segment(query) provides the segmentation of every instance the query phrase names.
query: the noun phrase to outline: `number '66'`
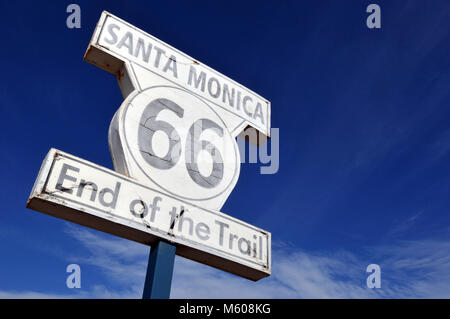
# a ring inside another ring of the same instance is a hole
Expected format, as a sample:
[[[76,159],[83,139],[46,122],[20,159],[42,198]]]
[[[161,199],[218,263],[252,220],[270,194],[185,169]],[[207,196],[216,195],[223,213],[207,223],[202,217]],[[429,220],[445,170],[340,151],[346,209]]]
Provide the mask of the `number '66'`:
[[[176,165],[181,155],[181,142],[179,134],[171,124],[161,120],[156,120],[157,115],[163,110],[169,110],[182,119],[184,115],[184,109],[172,101],[164,98],[160,98],[154,100],[147,105],[141,117],[138,135],[138,140],[140,151],[146,162],[153,167],[166,170],[171,168]],[[201,133],[206,130],[211,130],[220,137],[223,137],[223,128],[213,121],[206,119],[197,119],[190,127],[185,145],[185,162],[187,171],[192,180],[199,185],[206,188],[212,188],[218,185],[223,178],[223,159],[218,149],[211,143],[204,140],[200,140]],[[162,131],[167,135],[169,142],[168,152],[162,157],[156,155],[152,143],[154,135],[156,131]],[[206,151],[210,154],[213,161],[211,173],[207,177],[201,174],[198,167],[198,159],[200,151]]]

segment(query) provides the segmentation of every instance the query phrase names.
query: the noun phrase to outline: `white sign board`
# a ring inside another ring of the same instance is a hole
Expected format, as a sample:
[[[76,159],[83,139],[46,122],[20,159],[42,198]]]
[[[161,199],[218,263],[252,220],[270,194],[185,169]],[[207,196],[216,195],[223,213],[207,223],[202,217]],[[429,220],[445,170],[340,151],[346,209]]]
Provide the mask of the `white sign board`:
[[[215,106],[228,123],[230,131],[236,136],[248,125],[252,126],[265,135],[270,136],[270,102],[250,90],[156,38],[108,12],[104,11],[101,16],[84,59],[114,74],[118,77],[125,98],[133,90],[141,91],[156,84],[162,84],[181,87],[197,95]],[[124,76],[127,80],[123,81]]]
[[[271,263],[270,253],[271,241],[270,233],[222,213],[197,206],[177,197],[159,191],[116,172],[51,148],[42,165],[28,202],[27,207],[44,213],[135,241],[149,245],[161,238],[173,243],[177,246],[176,254],[256,281],[270,275]]]
[[[160,239],[174,243],[177,254],[256,281],[271,274],[270,255],[271,248],[270,233],[219,212],[238,180],[240,169],[240,156],[235,138],[244,131],[257,130],[259,135],[254,142],[262,143],[261,136],[270,136],[270,103],[255,93],[124,21],[103,11],[85,55],[85,60],[115,75],[125,99],[114,115],[109,128],[108,138],[115,172],[53,149],[49,152],[41,168],[27,206],[38,211],[135,241],[150,245]]]

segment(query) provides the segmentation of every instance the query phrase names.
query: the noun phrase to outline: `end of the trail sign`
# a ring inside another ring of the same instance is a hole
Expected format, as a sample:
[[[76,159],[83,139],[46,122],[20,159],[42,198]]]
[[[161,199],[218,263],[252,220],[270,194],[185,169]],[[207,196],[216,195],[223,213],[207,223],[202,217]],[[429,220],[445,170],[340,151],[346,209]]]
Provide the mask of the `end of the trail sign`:
[[[52,148],[47,155],[42,165],[28,202],[27,207],[44,213],[144,244],[150,245],[160,239],[165,240],[176,245],[176,253],[181,256],[215,267],[252,280],[257,280],[270,275],[270,257],[271,237],[270,233],[222,213],[193,205],[186,201],[158,191],[121,174]]]

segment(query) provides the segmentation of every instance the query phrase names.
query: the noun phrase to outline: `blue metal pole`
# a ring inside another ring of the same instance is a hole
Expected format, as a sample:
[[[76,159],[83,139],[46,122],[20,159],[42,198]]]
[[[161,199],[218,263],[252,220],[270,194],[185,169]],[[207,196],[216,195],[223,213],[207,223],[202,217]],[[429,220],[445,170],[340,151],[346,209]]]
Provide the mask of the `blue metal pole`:
[[[159,241],[152,245],[149,257],[147,270],[142,299],[169,299],[170,295],[172,277],[173,273],[176,246],[163,241]]]

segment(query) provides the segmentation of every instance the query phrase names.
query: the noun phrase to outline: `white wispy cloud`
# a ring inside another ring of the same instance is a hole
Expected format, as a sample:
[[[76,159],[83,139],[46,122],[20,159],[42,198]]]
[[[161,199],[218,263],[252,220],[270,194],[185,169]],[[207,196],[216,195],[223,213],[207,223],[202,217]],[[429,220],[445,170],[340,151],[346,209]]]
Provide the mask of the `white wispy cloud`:
[[[98,232],[89,231],[83,228],[74,225],[68,224],[67,229],[67,233],[72,237],[79,241],[87,249],[87,254],[84,256],[71,257],[70,261],[75,263],[95,266],[111,281],[119,285],[126,285],[136,290],[136,286],[143,287],[143,279],[145,276],[148,254],[150,250],[149,247],[108,235],[105,235]]]
[[[377,247],[374,251],[383,262],[383,266],[386,274],[385,276],[387,284],[391,283],[395,289],[394,293],[398,294],[402,297],[427,298],[450,298],[450,240],[446,240],[427,239],[425,240],[407,240],[400,241],[395,245]]]
[[[171,297],[176,298],[414,298],[450,298],[450,240],[423,240],[421,241],[404,241],[391,245],[372,248],[359,255],[346,251],[322,252],[308,252],[297,249],[291,245],[280,242],[273,244],[272,276],[256,282],[250,281],[180,257],[176,257]],[[87,255],[69,259],[80,264],[93,266],[99,269],[104,276],[105,284],[90,286],[84,282],[85,289],[78,289],[71,294],[64,295],[35,292],[0,292],[0,298],[141,298],[149,250],[146,246],[76,226],[70,226],[67,230],[68,234],[81,243]],[[370,289],[365,286],[368,274],[364,271],[369,263],[377,263],[381,266],[382,280],[381,289]]]

